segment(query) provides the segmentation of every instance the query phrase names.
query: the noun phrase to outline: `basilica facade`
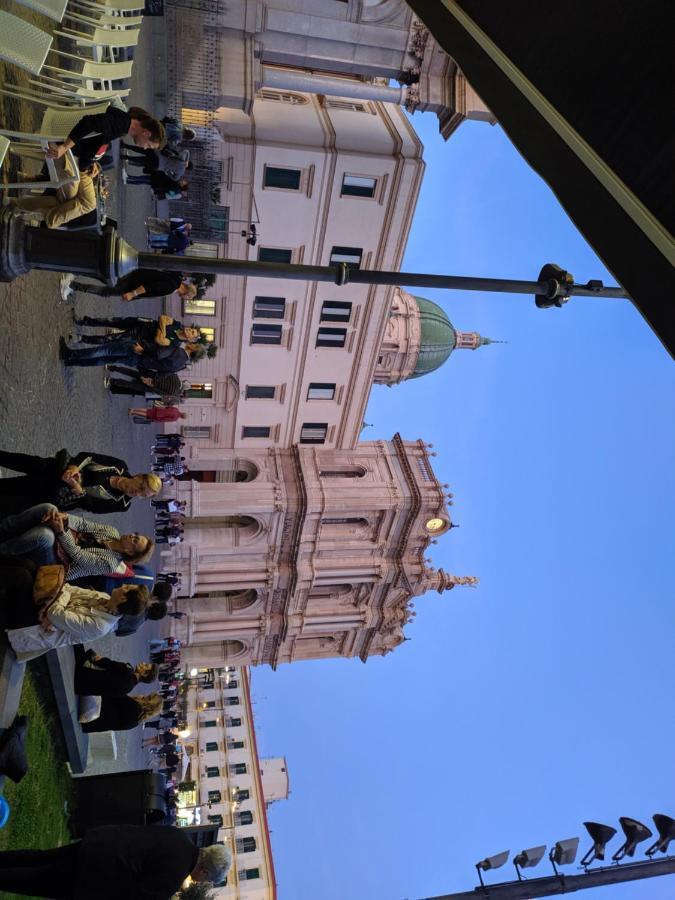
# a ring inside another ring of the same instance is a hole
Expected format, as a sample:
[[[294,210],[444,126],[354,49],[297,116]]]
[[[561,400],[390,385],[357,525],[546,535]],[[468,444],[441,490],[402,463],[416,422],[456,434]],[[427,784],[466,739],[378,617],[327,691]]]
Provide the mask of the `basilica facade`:
[[[176,626],[187,664],[202,667],[290,662],[300,659],[383,656],[402,643],[416,596],[477,581],[434,570],[425,556],[432,541],[450,539],[452,498],[434,474],[431,449],[422,439],[360,440],[372,384],[392,386],[433,372],[458,350],[474,350],[489,342],[475,333],[458,331],[438,305],[393,286],[285,281],[256,276],[244,278],[220,276],[204,298],[186,302],[170,299],[168,312],[204,327],[220,348],[217,358],[194,366],[182,430],[190,477],[172,488],[186,504],[185,542],[163,553],[162,567],[183,574],[178,607],[187,614]],[[185,12],[177,65],[182,74],[169,106],[198,132],[190,154],[209,191],[172,211],[200,223],[192,253],[269,261],[398,270],[401,265],[424,173],[423,148],[404,106],[383,80],[395,77],[425,86],[459,84],[448,56],[438,59],[405,4],[288,3],[281,10],[267,4],[211,5],[202,18],[200,53],[187,53],[198,19]],[[196,89],[191,67],[207,51],[213,55],[215,80]],[[409,71],[415,47],[419,71]]]

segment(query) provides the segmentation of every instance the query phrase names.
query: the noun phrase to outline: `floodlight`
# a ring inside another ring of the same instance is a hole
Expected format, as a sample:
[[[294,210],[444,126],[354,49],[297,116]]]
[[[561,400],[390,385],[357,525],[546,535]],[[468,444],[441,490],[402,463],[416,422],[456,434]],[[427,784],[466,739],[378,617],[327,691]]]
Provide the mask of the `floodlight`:
[[[570,865],[575,861],[579,843],[579,838],[574,838],[558,841],[551,850],[549,854],[549,858],[553,865],[554,870],[556,870],[556,865]]]
[[[190,671],[190,676],[193,677],[197,676],[198,674],[198,669],[196,668],[192,668]]]
[[[546,851],[546,845],[542,845],[524,850],[515,856],[513,861],[519,878],[521,878],[520,869],[533,867],[539,864]]]
[[[476,864],[476,867],[481,885],[485,885],[484,884],[481,872],[499,868],[507,862],[509,857],[510,851],[505,851],[484,859]]]
[[[626,839],[624,843],[612,857],[612,860],[617,862],[625,856],[633,857],[638,844],[652,836],[652,832],[649,828],[639,821],[629,817],[620,817],[619,821],[625,835]]]
[[[581,860],[581,866],[587,866],[596,859],[602,861],[605,857],[605,846],[614,836],[618,831],[613,827],[593,822],[583,822],[584,825],[593,841],[593,845]]]
[[[668,846],[671,840],[675,839],[675,819],[663,814],[654,814],[653,820],[659,835],[658,840],[650,847],[645,851],[647,856],[652,856],[657,850],[663,853],[667,852]]]

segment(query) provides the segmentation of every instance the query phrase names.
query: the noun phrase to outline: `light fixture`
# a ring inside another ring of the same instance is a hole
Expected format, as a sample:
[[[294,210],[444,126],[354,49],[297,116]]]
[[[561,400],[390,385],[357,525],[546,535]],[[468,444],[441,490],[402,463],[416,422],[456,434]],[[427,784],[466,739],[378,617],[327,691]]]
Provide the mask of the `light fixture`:
[[[177,732],[177,733],[179,737],[184,739],[190,736],[191,732],[189,728],[185,729]]]
[[[482,875],[482,871],[486,871],[499,868],[505,864],[508,860],[510,852],[508,850],[484,859],[476,864],[476,867],[481,885],[484,886]]]
[[[517,872],[519,880],[521,879],[521,874],[520,870],[524,868],[530,868],[538,865],[544,856],[546,851],[546,845],[543,845],[527,849],[522,851],[514,857],[513,862]]]
[[[638,844],[652,836],[652,831],[642,823],[632,818],[626,817],[620,817],[619,821],[625,835],[626,839],[624,843],[612,857],[612,861],[619,861],[625,856],[633,857],[636,848]]]
[[[555,871],[558,875],[556,865],[570,865],[575,861],[579,843],[579,837],[558,841],[551,850],[549,854],[549,858]]]
[[[670,841],[675,838],[675,819],[663,814],[654,814],[653,820],[659,835],[657,841],[645,851],[647,856],[651,856],[658,851],[666,854]]]
[[[602,861],[605,857],[605,849],[606,845],[614,836],[618,831],[614,828],[600,823],[590,822],[583,822],[584,825],[593,841],[593,845],[581,860],[581,866],[587,866],[596,859]]]
[[[198,669],[196,668],[192,668],[190,671],[190,676],[193,677],[197,676],[198,674]]]

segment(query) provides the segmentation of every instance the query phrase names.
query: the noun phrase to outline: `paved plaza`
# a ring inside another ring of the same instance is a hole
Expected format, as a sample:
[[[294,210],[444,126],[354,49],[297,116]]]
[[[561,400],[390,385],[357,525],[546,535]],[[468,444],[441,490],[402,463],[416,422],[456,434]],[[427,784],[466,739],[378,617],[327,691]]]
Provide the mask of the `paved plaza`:
[[[72,453],[88,450],[112,454],[126,459],[132,472],[147,471],[155,427],[134,425],[127,413],[128,406],[143,404],[140,398],[112,396],[103,388],[104,368],[65,369],[59,358],[59,339],[73,330],[73,315],[160,315],[162,300],[137,301],[132,304],[80,294],[71,306],[61,303],[58,273],[33,272],[9,284],[0,283],[0,314],[3,324],[0,334],[0,417],[3,449],[48,455],[65,446]],[[112,183],[111,214],[119,218],[120,233],[139,248],[143,248],[146,216],[155,214],[155,205],[148,187],[124,188],[116,173]],[[134,663],[147,659],[147,640],[169,629],[162,623],[147,623],[136,635],[120,639],[109,637],[96,644],[97,652]],[[152,106],[151,91],[150,33],[137,49],[130,104]],[[147,763],[147,755],[140,751],[141,729],[118,733],[118,763],[106,765],[106,770],[142,767]],[[135,501],[127,515],[106,516],[104,520],[122,530],[153,534],[152,506],[146,501]],[[86,774],[96,774],[102,767],[93,766]],[[9,107],[9,118],[13,119],[19,112]],[[18,127],[11,120],[5,127]],[[0,475],[13,474],[0,470]]]

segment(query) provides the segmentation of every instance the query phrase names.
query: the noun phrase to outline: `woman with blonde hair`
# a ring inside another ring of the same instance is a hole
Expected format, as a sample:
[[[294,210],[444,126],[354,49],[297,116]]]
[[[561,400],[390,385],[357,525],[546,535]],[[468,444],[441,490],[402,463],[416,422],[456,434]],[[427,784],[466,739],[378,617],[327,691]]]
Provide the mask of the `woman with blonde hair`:
[[[105,695],[101,698],[101,709],[98,717],[81,725],[83,732],[89,733],[113,730],[120,731],[133,729],[146,720],[157,717],[162,709],[163,701],[160,695],[156,693],[145,695],[132,696],[126,695],[121,696]]]
[[[34,506],[18,514],[5,517],[0,522],[0,557],[11,558],[17,557],[31,560],[38,565],[62,564],[67,568],[66,579],[70,581],[95,575],[111,575],[122,577],[133,573],[132,565],[146,563],[154,551],[154,540],[138,533],[122,534],[115,528],[71,514],[60,513],[54,505],[46,503]]]

